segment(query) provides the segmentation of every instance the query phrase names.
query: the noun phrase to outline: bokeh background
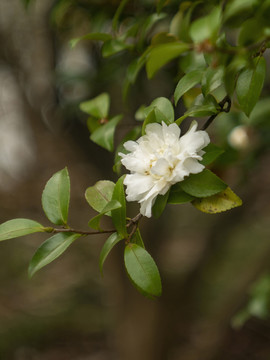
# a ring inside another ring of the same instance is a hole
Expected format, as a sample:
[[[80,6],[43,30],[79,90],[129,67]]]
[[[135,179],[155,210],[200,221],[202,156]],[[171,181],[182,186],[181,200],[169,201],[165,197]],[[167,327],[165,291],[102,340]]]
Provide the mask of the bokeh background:
[[[102,236],[81,239],[70,247],[66,253],[29,280],[27,274],[28,263],[38,246],[46,238],[43,233],[0,243],[0,360],[215,360],[266,360],[270,358],[269,282],[270,254],[270,154],[269,150],[270,128],[264,115],[263,121],[256,125],[246,125],[238,128],[238,137],[243,141],[229,144],[227,135],[242,122],[236,117],[221,119],[218,125],[211,130],[214,141],[228,148],[228,154],[215,170],[243,198],[243,206],[224,214],[210,215],[201,213],[190,205],[168,206],[160,220],[142,220],[142,234],[147,247],[159,266],[163,282],[163,295],[159,300],[150,300],[137,293],[125,275],[121,244],[115,248],[106,262],[102,279],[98,267],[99,252],[106,238]],[[121,89],[128,57],[115,55],[112,59],[102,59],[99,44],[85,41],[71,49],[68,40],[105,26],[117,7],[119,1],[107,0],[56,1],[50,0],[36,0],[26,9],[25,2],[18,0],[0,0],[0,222],[19,217],[30,218],[49,225],[41,209],[41,194],[46,182],[53,173],[67,166],[71,177],[71,196],[70,223],[84,230],[88,221],[94,214],[84,199],[84,190],[100,179],[116,180],[116,175],[112,172],[113,156],[90,142],[85,115],[78,108],[79,102],[107,91],[112,97],[112,113],[125,113],[116,142],[128,128],[134,124],[134,112],[143,103],[148,105],[156,96],[172,96],[173,72],[170,67],[148,82],[143,74],[131,90],[127,101],[123,103]],[[268,72],[264,92],[264,106],[268,108],[269,76]],[[145,0],[135,5],[151,11],[154,2]],[[246,307],[255,292],[255,297],[247,312]],[[135,204],[130,211],[137,211]]]

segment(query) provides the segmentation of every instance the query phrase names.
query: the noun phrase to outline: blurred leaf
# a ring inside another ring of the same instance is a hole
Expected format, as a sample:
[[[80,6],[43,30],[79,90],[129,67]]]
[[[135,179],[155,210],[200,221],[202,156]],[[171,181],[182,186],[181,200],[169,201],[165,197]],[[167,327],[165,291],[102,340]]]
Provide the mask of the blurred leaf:
[[[261,17],[254,17],[254,18],[246,20],[241,26],[238,38],[238,45],[242,46],[246,46],[260,41],[262,40],[264,36],[264,31],[263,33],[264,28],[263,23]]]
[[[164,195],[158,195],[152,208],[153,215],[155,218],[159,218],[163,212],[166,206],[169,195],[169,191],[166,191],[168,192]]]
[[[106,215],[111,216],[111,211],[117,209],[121,207],[121,205],[118,201],[114,200],[111,200],[98,215],[94,217],[88,222],[88,226],[96,230],[101,231],[100,225],[100,221],[103,215]]]
[[[249,118],[246,118],[246,122],[251,125],[258,126],[265,124],[269,124],[270,112],[270,97],[259,100],[255,106]]]
[[[144,43],[148,33],[155,24],[159,21],[165,18],[168,15],[165,13],[161,13],[157,14],[155,13],[150,15],[145,19],[145,20],[141,27],[140,28],[140,40],[138,45],[140,46]]]
[[[121,1],[114,15],[112,22],[112,28],[115,30],[117,30],[119,19],[124,8],[128,2],[130,0],[121,0]]]
[[[139,126],[135,126],[124,138],[120,143],[117,148],[115,152],[115,154],[113,170],[118,174],[120,173],[121,165],[121,157],[118,153],[122,153],[126,154],[128,152],[127,151],[124,147],[124,143],[131,140],[134,141],[140,136],[141,132],[141,127]]]
[[[70,40],[70,45],[73,49],[78,43],[79,42],[83,40],[91,40],[102,41],[104,42],[111,39],[113,37],[109,34],[105,33],[91,33],[84,35],[80,37],[76,38]]]
[[[100,121],[101,120],[90,116],[87,120],[87,127],[90,133],[94,132],[96,130],[103,125],[101,123]]]
[[[203,156],[203,161],[202,159],[201,164],[205,165],[205,166],[210,164],[211,163],[222,154],[224,153],[224,150],[220,148],[212,143],[210,143],[202,150],[206,152],[205,153]]]
[[[149,253],[143,248],[133,243],[131,243],[126,246],[124,254],[124,259],[126,270],[131,280],[138,290],[142,292],[144,295],[153,297],[160,296],[162,291],[161,281],[158,269],[153,259]]]
[[[170,204],[180,204],[189,202],[193,200],[194,198],[194,197],[184,192],[182,188],[181,187],[181,182],[179,182],[171,187],[169,195],[168,200],[167,202]]]
[[[265,76],[266,68],[265,59],[261,56],[257,61],[255,68],[243,70],[240,74],[237,81],[236,88],[237,98],[242,109],[248,117],[256,104],[260,96],[261,91],[263,87]]]
[[[108,205],[112,199],[112,196],[115,185],[112,181],[104,180],[100,180],[102,181],[98,181],[95,185],[88,188],[87,189],[85,193],[85,197],[88,203],[92,208],[98,212],[102,212],[104,208]]]
[[[190,45],[185,43],[177,42],[169,42],[171,43],[162,44],[152,47],[152,48],[147,59],[146,65],[146,69],[148,77],[148,78],[152,78],[157,71],[163,66],[173,59],[177,57],[181,54],[189,50],[190,49]]]
[[[210,13],[210,14],[204,17],[202,17],[196,20],[191,24],[190,29],[190,35],[192,39],[195,43],[200,43],[206,40],[210,40],[215,38],[216,36],[217,38],[218,31],[221,25],[221,7],[215,7]]]
[[[101,251],[99,261],[99,266],[101,274],[103,274],[103,266],[106,259],[108,255],[114,246],[118,243],[123,239],[118,233],[113,233],[113,234],[109,236],[109,237],[104,244]]]
[[[121,205],[121,208],[113,210],[112,209],[111,215],[112,213],[112,220],[115,227],[117,231],[123,239],[128,237],[126,226],[126,202],[124,189],[123,185],[124,177],[126,176],[121,176],[118,180],[114,188],[112,199],[113,200],[119,201]]]
[[[145,249],[145,246],[142,238],[141,235],[139,228],[137,228],[136,231],[131,240],[131,242],[136,244],[141,247]]]
[[[202,79],[202,91],[204,95],[205,96],[216,89],[217,88],[223,83],[224,69],[221,65],[220,67],[216,68],[210,67],[205,71],[203,76]]]
[[[77,239],[81,236],[80,234],[68,233],[58,233],[45,241],[37,250],[30,262],[28,270],[29,277],[31,277],[39,270],[57,258]]]
[[[200,199],[195,199],[192,203],[197,209],[203,212],[211,214],[223,212],[242,205],[242,200],[228,187],[223,191],[215,195],[206,198]]]
[[[218,110],[215,105],[214,105],[210,103],[209,104],[199,105],[194,105],[189,108],[184,114],[185,115],[181,116],[178,120],[177,118],[176,122],[179,126],[183,120],[188,117],[203,117],[218,114],[219,111]]]
[[[161,32],[154,35],[151,40],[151,45],[155,46],[158,45],[168,43],[175,42],[179,39],[173,35],[167,32]],[[148,49],[151,50],[151,48]]]
[[[111,152],[114,150],[114,137],[115,129],[118,124],[122,118],[122,115],[117,115],[93,132],[90,137],[91,140],[100,146]]]
[[[257,0],[244,0],[246,1],[240,0],[233,0],[226,5],[223,17],[224,21],[228,21],[230,19],[234,17],[239,17],[239,20],[244,18],[243,17],[243,13],[249,12],[247,13],[252,14],[253,14],[254,9],[253,8],[254,5],[257,5]]]
[[[81,103],[80,105],[80,109],[84,112],[99,119],[103,119],[108,117],[108,115],[110,104],[110,98],[108,93],[103,93],[93,99]]]
[[[66,167],[56,173],[50,178],[45,187],[42,194],[42,206],[45,213],[49,220],[53,223],[57,225],[66,225],[68,216],[69,203],[70,199],[70,181],[68,171]]]
[[[174,99],[176,106],[181,96],[185,93],[192,88],[197,84],[200,83],[203,75],[204,70],[193,70],[182,77],[178,83],[175,90],[174,95]]]
[[[126,50],[132,48],[132,46],[128,44],[121,40],[117,39],[112,39],[105,42],[102,47],[102,53],[103,57],[108,57],[115,54],[120,52],[121,51]]]
[[[47,230],[42,225],[35,221],[28,219],[19,218],[17,219],[13,219],[5,222],[0,225],[0,241],[6,240],[38,232],[43,232]]]
[[[156,9],[157,7],[157,12],[160,13],[163,7],[167,5],[170,1],[171,0],[158,0],[157,6]]]
[[[142,135],[145,135],[146,133],[145,131],[146,127],[148,124],[158,122],[157,119],[155,108],[153,108],[148,114],[143,124],[142,129]]]
[[[226,189],[227,185],[218,177],[208,169],[204,169],[203,171],[197,174],[191,174],[184,180],[180,183],[183,190],[190,195],[200,198],[203,197],[208,197],[212,195],[216,194]]]

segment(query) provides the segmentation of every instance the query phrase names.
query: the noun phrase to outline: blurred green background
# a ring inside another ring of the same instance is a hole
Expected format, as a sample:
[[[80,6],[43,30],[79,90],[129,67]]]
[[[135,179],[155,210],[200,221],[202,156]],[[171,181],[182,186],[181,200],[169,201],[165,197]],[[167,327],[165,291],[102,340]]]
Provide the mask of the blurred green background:
[[[270,205],[269,99],[269,70],[262,101],[257,107],[257,120],[261,110],[266,108],[260,121],[254,125],[248,124],[235,113],[221,117],[211,131],[214,140],[228,149],[227,155],[222,158],[215,170],[243,199],[243,207],[218,215],[209,215],[201,213],[190,205],[168,206],[159,221],[153,220],[142,220],[142,233],[147,247],[159,266],[163,282],[163,296],[155,301],[144,298],[134,289],[125,276],[121,244],[115,248],[106,262],[102,279],[98,267],[99,252],[106,238],[102,236],[81,239],[56,261],[43,269],[29,281],[27,274],[27,266],[38,245],[45,240],[44,234],[38,234],[1,243],[0,252],[0,360],[211,360],[266,360],[270,358],[269,279],[270,229],[269,225]],[[71,203],[70,222],[83,230],[93,213],[84,199],[84,190],[100,179],[116,180],[116,175],[112,172],[113,156],[90,142],[84,114],[78,110],[78,103],[106,91],[112,96],[112,113],[124,112],[125,119],[120,126],[117,142],[130,125],[134,124],[133,114],[142,103],[148,104],[157,96],[171,97],[173,76],[171,69],[160,73],[150,82],[142,75],[131,89],[127,102],[123,103],[121,85],[129,58],[117,55],[110,59],[101,59],[99,44],[82,42],[71,50],[68,40],[104,26],[116,10],[118,1],[67,1],[37,0],[26,9],[20,0],[0,0],[0,212],[1,222],[18,217],[32,218],[46,225],[40,200],[45,183],[53,173],[67,166],[71,177]],[[153,11],[153,1],[144,0],[132,6]],[[236,138],[244,139],[240,144],[233,142],[233,130],[238,132]],[[131,211],[137,211],[136,205],[131,205]],[[249,294],[256,295],[252,302]],[[126,7],[131,12],[135,9]]]

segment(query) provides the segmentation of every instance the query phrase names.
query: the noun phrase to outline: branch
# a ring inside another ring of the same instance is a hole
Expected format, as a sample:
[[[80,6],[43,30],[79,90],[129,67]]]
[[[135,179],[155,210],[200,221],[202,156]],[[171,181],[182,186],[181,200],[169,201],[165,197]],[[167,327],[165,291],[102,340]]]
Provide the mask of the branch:
[[[201,130],[205,130],[210,126],[213,121],[217,116],[218,115],[222,112],[224,112],[228,113],[230,111],[231,105],[231,100],[229,96],[227,95],[226,95],[223,100],[219,103],[220,109],[219,113],[213,115],[209,117],[205,124],[203,126]]]

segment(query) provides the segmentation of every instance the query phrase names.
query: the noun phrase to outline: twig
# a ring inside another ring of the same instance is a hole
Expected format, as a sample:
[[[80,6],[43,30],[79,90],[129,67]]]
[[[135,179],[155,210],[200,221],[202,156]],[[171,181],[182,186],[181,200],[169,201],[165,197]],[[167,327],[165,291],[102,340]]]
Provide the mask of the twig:
[[[219,113],[212,115],[211,115],[203,126],[201,130],[205,130],[210,126],[213,121],[217,116],[219,114],[222,112],[224,112],[228,113],[230,111],[231,105],[231,100],[229,96],[227,95],[226,95],[223,100],[219,103],[220,109]]]

